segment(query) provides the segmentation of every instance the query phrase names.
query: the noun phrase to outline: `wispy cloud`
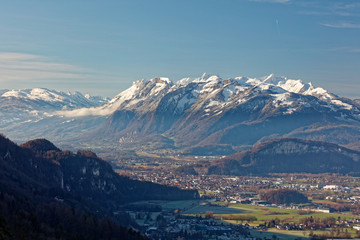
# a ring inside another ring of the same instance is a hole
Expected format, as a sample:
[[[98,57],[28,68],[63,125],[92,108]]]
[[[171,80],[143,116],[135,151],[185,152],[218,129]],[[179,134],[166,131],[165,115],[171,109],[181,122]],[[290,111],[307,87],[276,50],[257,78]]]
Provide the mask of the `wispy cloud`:
[[[84,78],[88,76],[90,71],[86,69],[76,66],[69,64],[60,63],[50,58],[39,55],[21,53],[7,52],[0,52],[0,82],[19,81],[42,80],[65,79],[77,79]]]
[[[336,47],[329,49],[326,50],[328,51],[339,52],[354,53],[360,53],[360,48],[356,47],[351,47],[347,46],[345,47]]]
[[[335,4],[334,7],[334,8],[344,10],[354,10],[354,8],[358,8],[360,7],[360,3],[358,2],[349,3],[345,1],[341,1],[341,2]]]
[[[337,16],[346,17],[353,16],[353,14],[345,11],[332,11],[310,10],[302,10],[297,12],[302,15],[320,16]]]
[[[351,17],[355,17],[359,16],[360,3],[358,2],[344,1],[310,1],[305,3],[300,1],[296,1],[297,5],[303,8],[299,10],[298,13],[303,15],[326,16],[330,16]]]
[[[339,23],[321,23],[321,25],[326,27],[333,28],[350,29],[360,29],[360,24],[356,24],[347,22],[343,22]]]

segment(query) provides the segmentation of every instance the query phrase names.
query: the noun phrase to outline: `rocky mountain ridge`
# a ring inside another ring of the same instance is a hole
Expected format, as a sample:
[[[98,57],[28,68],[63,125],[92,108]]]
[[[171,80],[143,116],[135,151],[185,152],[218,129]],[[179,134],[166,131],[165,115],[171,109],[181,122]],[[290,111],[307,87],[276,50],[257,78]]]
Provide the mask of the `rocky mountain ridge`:
[[[360,114],[358,102],[349,99],[340,97],[321,88],[315,87],[310,83],[304,83],[300,80],[295,80],[284,77],[277,77],[272,74],[261,78],[240,77],[223,79],[216,75],[204,75],[199,78],[184,78],[175,83],[166,78],[156,78],[149,80],[141,80],[134,82],[130,88],[122,92],[103,105],[97,106],[72,109],[58,109],[52,112],[49,117],[36,121],[31,120],[20,124],[9,123],[0,130],[19,141],[27,134],[37,137],[44,135],[61,144],[65,140],[74,144],[82,142],[87,146],[95,144],[112,145],[121,148],[143,148],[153,150],[167,148],[181,151],[195,146],[200,155],[206,155],[206,150],[211,146],[219,146],[231,153],[234,149],[245,148],[272,138],[287,137],[294,137],[312,140],[329,141],[356,149],[360,149]],[[199,149],[205,149],[202,153]]]
[[[76,154],[61,151],[50,142],[44,139],[33,140],[19,146],[3,136],[0,136],[0,239],[116,239],[148,239],[138,233],[125,227],[130,225],[137,226],[126,213],[122,212],[115,215],[113,213],[121,203],[131,200],[131,196],[135,196],[137,181],[127,182],[120,179],[116,182],[116,173],[111,172],[108,164],[96,157],[92,152],[80,152]],[[104,192],[105,188],[98,188],[98,183],[104,179],[100,174],[96,177],[82,174],[81,170],[85,167],[91,169],[112,177],[108,182],[110,186],[118,187],[118,196],[125,196],[117,203],[118,198],[113,198],[114,194],[108,195],[109,199],[100,199],[106,194],[112,194],[108,191]],[[74,176],[82,175],[82,181],[75,182]],[[120,192],[126,188],[128,192]],[[140,198],[144,197],[142,191]],[[121,184],[120,188],[115,184]]]
[[[9,127],[22,126],[30,123],[34,123],[51,118],[53,116],[53,112],[61,110],[72,109],[76,108],[98,106],[106,103],[109,99],[96,96],[91,96],[88,94],[83,95],[82,93],[78,92],[73,93],[69,92],[64,92],[42,88],[34,88],[32,89],[10,90],[4,89],[0,90],[0,128],[5,129]],[[31,136],[25,137],[24,135],[24,139],[28,138]]]
[[[2,136],[0,136],[0,162],[4,167],[1,169],[9,169],[13,172],[12,176],[18,176],[18,178],[30,179],[29,183],[39,184],[50,191],[66,194],[78,195],[85,199],[89,200],[99,208],[116,210],[116,207],[123,203],[153,199],[171,200],[180,199],[191,199],[197,197],[197,191],[183,191],[179,189],[155,184],[148,182],[143,182],[132,180],[126,177],[121,176],[114,172],[110,164],[99,158],[93,152],[82,150],[75,153],[68,151],[62,151],[45,139],[38,139],[30,141],[18,146]],[[3,173],[2,176],[6,176],[10,173]]]
[[[183,79],[174,84],[166,78],[156,78],[149,81],[139,81],[134,83],[132,87],[120,94],[110,102],[117,103],[117,110],[109,116],[106,123],[101,129],[102,137],[111,139],[125,146],[129,143],[141,142],[144,137],[151,135],[158,135],[174,141],[174,145],[182,148],[191,146],[224,145],[235,146],[251,145],[263,139],[285,136],[289,137],[303,134],[308,130],[312,130],[312,135],[310,139],[322,138],[324,134],[322,127],[327,126],[327,129],[335,129],[344,132],[346,127],[351,128],[353,132],[359,132],[360,113],[356,103],[349,99],[339,97],[321,88],[314,88],[311,83],[305,84],[300,80],[293,80],[272,75],[259,79],[248,78],[242,77],[224,80],[215,75],[204,75],[200,78],[192,79]],[[357,143],[360,139],[353,134],[350,140],[343,145],[349,144],[356,138]],[[77,109],[63,114],[69,116],[79,113]],[[341,143],[334,139],[334,143]],[[304,139],[310,135],[305,134]]]

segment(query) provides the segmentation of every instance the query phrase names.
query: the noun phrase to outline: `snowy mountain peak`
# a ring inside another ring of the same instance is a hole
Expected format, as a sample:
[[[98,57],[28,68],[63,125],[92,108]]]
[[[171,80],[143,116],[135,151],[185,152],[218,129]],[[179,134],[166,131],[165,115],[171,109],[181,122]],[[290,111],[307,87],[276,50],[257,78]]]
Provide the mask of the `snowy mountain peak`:
[[[9,97],[26,99],[37,100],[41,100],[51,102],[60,102],[64,100],[64,97],[61,95],[66,95],[66,93],[54,91],[44,88],[32,88],[34,89],[15,90],[11,90],[6,92],[1,95],[1,97]]]
[[[154,78],[150,81],[154,81],[156,84],[160,84],[171,85],[173,84],[171,80],[169,78],[165,77],[156,77],[158,78]]]
[[[322,132],[332,129],[331,137],[352,134],[348,141],[359,143],[360,116],[359,105],[350,99],[342,98],[330,93],[324,89],[302,81],[271,75],[262,78],[240,77],[223,79],[216,75],[206,75],[196,78],[184,78],[173,84],[170,79],[161,77],[137,81],[129,88],[107,101],[79,93],[66,93],[45,89],[11,90],[0,90],[0,129],[5,133],[17,134],[21,136],[25,131],[29,134],[38,133],[38,137],[45,133],[64,141],[63,136],[68,135],[78,139],[80,135],[85,139],[94,139],[91,146],[106,139],[111,147],[115,143],[142,146],[141,141],[159,139],[160,145],[152,142],[151,146],[172,145],[172,141],[178,146],[192,146],[196,144],[231,144],[235,146],[248,145],[273,136],[286,136],[286,134],[302,134],[313,135],[314,127]],[[341,130],[335,126],[351,126]],[[338,131],[345,131],[343,135]]]
[[[218,75],[214,74],[215,75],[211,75],[207,78],[206,82],[213,81],[221,81],[222,80]]]
[[[219,77],[220,76],[214,74],[212,75],[206,75],[202,74],[204,75],[200,78],[197,78],[192,81],[192,82],[199,83],[218,82],[223,80]]]
[[[201,77],[201,79],[203,79],[207,78],[207,74],[208,73],[204,72]]]
[[[10,102],[15,99],[19,100],[24,103],[29,104],[36,104],[36,109],[46,108],[61,109],[65,108],[70,109],[82,107],[87,107],[100,105],[105,103],[109,100],[107,98],[99,97],[93,97],[89,95],[85,96],[79,92],[75,92],[73,93],[69,92],[67,93],[59,91],[52,90],[45,88],[32,88],[34,89],[11,90],[1,90],[0,100],[3,102]]]
[[[68,116],[101,115],[108,115],[118,110],[142,111],[143,112],[156,110],[160,102],[163,109],[166,104],[175,106],[173,113],[180,114],[188,109],[203,109],[207,114],[216,113],[220,114],[223,107],[230,106],[237,106],[245,104],[253,98],[260,95],[265,96],[270,96],[273,100],[273,107],[278,108],[288,108],[284,114],[290,114],[297,110],[293,107],[305,98],[299,97],[310,95],[317,98],[322,101],[321,105],[328,106],[332,109],[339,108],[350,110],[354,107],[350,103],[345,103],[336,96],[321,88],[314,88],[311,83],[304,83],[300,80],[289,79],[283,76],[278,77],[273,74],[260,78],[237,77],[224,80],[215,74],[209,75],[205,73],[199,78],[183,78],[174,84],[169,78],[161,77],[153,78],[149,80],[138,80],[128,89],[115,96],[112,100],[102,106],[84,109],[57,112],[61,115]]]
[[[182,79],[181,79],[175,83],[177,87],[178,86],[185,86],[192,82],[193,81],[195,80],[191,78],[184,78]]]
[[[309,81],[309,89],[313,90],[312,89],[314,88],[311,81],[310,83]]]
[[[279,81],[276,85],[282,88],[287,91],[295,93],[302,93],[308,89],[309,89],[310,85],[309,84],[305,84],[300,80],[286,80],[282,81]]]
[[[133,82],[132,85],[136,85],[140,87],[144,86],[148,84],[160,84],[171,85],[173,84],[171,80],[169,78],[165,77],[155,77],[157,78],[148,79],[144,79],[138,80]]]
[[[266,76],[259,79],[262,80],[263,83],[275,84],[276,85],[281,81],[286,81],[286,77],[279,77],[275,76],[275,74],[273,73],[268,76]]]

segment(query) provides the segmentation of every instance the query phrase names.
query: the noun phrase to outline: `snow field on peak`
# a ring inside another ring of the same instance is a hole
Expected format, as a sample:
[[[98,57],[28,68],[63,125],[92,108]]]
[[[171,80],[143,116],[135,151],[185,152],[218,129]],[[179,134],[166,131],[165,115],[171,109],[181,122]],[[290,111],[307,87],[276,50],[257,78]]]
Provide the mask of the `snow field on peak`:
[[[194,81],[194,79],[190,78],[185,78],[181,79],[175,83],[175,85],[171,88],[176,89],[177,87],[184,86],[185,86]]]
[[[50,103],[57,103],[64,104],[64,107],[77,107],[81,106],[97,105],[105,102],[107,98],[95,97],[91,97],[88,93],[87,95],[83,95],[79,92],[72,93],[70,92],[67,93],[59,91],[51,90],[44,88],[32,88],[34,89],[12,90],[2,90],[0,98],[16,98],[20,99],[38,101],[42,101]]]
[[[339,100],[331,100],[332,103],[338,106],[342,106],[344,109],[351,110],[353,107],[349,104],[343,102]]]
[[[295,93],[300,93],[304,92],[307,87],[308,89],[310,85],[308,83],[307,85],[301,82],[303,81],[300,80],[289,80],[285,81],[281,81],[276,85],[282,88],[287,91]]]
[[[15,90],[11,90],[6,92],[2,94],[2,97],[10,97],[21,98],[25,98],[33,100],[41,100],[51,102],[62,102],[64,99],[64,97],[60,95],[65,93],[61,93],[54,91],[53,92],[47,89],[37,88],[33,88],[35,89]]]
[[[321,88],[314,88],[311,83],[304,83],[300,80],[295,80],[284,77],[277,77],[273,74],[260,78],[237,77],[223,80],[218,75],[208,75],[204,74],[201,78],[183,78],[173,84],[169,78],[160,77],[147,80],[141,80],[134,82],[130,88],[117,95],[107,103],[98,107],[83,108],[66,111],[60,111],[56,114],[68,117],[78,117],[90,115],[107,116],[120,109],[133,109],[138,103],[142,101],[161,98],[167,94],[183,89],[188,92],[179,91],[180,96],[173,96],[168,102],[175,105],[175,113],[178,115],[197,102],[201,104],[194,109],[208,109],[217,106],[223,107],[231,103],[235,105],[240,105],[246,103],[248,99],[257,94],[263,94],[270,95],[273,99],[274,107],[286,106],[291,107],[297,99],[292,99],[291,93],[314,96],[319,100],[343,109],[351,110],[353,106],[338,99],[333,95]],[[293,113],[297,109],[289,109],[287,113]],[[308,106],[305,101],[303,106]]]
[[[162,83],[156,83],[156,84],[151,90],[150,95],[156,95],[160,93],[160,92],[166,88],[167,88],[167,85]]]
[[[273,102],[274,103],[276,107],[283,106],[291,106],[294,102],[289,100],[290,96],[290,93],[286,92],[287,93],[277,94],[271,94],[271,95],[273,98],[274,99]]]
[[[177,105],[176,108],[175,113],[182,113],[186,108],[190,106],[194,103],[195,103],[196,99],[196,97],[190,97],[190,99],[188,95],[186,95],[184,96],[177,101]]]

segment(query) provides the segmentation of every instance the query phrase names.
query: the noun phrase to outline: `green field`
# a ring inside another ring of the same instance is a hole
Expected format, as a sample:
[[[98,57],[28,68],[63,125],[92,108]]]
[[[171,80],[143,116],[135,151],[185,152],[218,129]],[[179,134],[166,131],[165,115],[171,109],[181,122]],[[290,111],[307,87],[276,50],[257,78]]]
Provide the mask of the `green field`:
[[[185,200],[183,201],[173,201],[163,202],[161,205],[161,206],[164,210],[179,209],[188,209],[192,207],[198,206],[200,203],[200,201],[196,200]]]
[[[324,219],[322,218],[331,217],[345,219],[351,219],[357,217],[349,214],[327,213],[313,213],[304,215],[300,215],[297,210],[283,209],[268,207],[255,206],[251,205],[238,204],[234,204],[229,207],[250,211],[250,213],[242,214],[233,214],[236,215],[240,215],[253,216],[257,218],[257,220],[249,224],[253,226],[258,226],[266,221],[277,218],[283,221],[290,222],[299,222],[300,218],[310,217]],[[310,231],[298,231],[280,230],[272,228],[265,231],[261,231],[253,230],[251,235],[262,238],[265,237],[270,238],[274,235],[281,239],[288,240],[286,239],[304,238],[308,238]],[[352,234],[353,237],[355,237],[355,230],[348,228],[347,231]],[[313,231],[314,234],[321,234],[326,233],[326,231]],[[235,224],[240,222],[233,220],[227,220],[227,222]],[[226,217],[226,214],[213,214],[216,216],[221,217],[221,216]]]
[[[308,237],[308,233],[305,231],[288,231],[273,229],[271,229],[267,231],[262,231],[252,230],[250,231],[252,236],[255,237],[263,239],[265,237],[268,239],[272,239],[274,234],[277,238],[283,240],[293,240],[297,238],[305,239],[309,239]],[[305,236],[304,234],[305,232]]]
[[[247,213],[243,215],[250,215],[255,217],[259,220],[253,224],[258,224],[276,218],[290,222],[298,222],[302,218],[308,217],[312,216],[313,218],[317,217],[321,219],[328,217],[333,217],[337,219],[339,217],[342,219],[350,219],[356,216],[342,214],[328,213],[313,213],[304,215],[300,215],[297,210],[285,209],[276,208],[270,207],[265,207],[249,205],[241,204],[233,204],[228,207],[245,210],[250,211],[252,213]]]
[[[217,205],[209,205],[199,201],[179,201],[175,202],[170,202],[163,204],[163,208],[178,208],[183,209],[183,214],[194,215],[200,215],[205,216],[205,212],[212,212],[217,219],[226,219],[231,215],[235,216],[254,217],[258,220],[249,223],[250,225],[255,226],[276,218],[286,222],[299,222],[300,219],[312,216],[314,218],[318,218],[322,219],[327,217],[331,217],[345,219],[351,219],[357,217],[349,214],[329,213],[313,213],[300,215],[297,210],[258,206],[243,204],[231,204],[225,207],[225,203],[217,203]],[[251,230],[253,236],[261,238],[267,237],[271,239],[275,234],[278,239],[288,240],[297,238],[308,239],[310,231],[298,231],[280,230],[272,228],[265,231]],[[246,221],[224,220],[225,221],[232,224],[246,223]],[[348,228],[347,230],[355,238],[355,230]],[[314,234],[322,234],[329,231],[313,231]]]
[[[331,217],[345,219],[351,219],[357,217],[349,214],[327,213],[313,213],[302,215],[299,214],[297,210],[275,208],[273,207],[266,207],[243,204],[232,204],[228,205],[221,202],[216,203],[216,205],[210,205],[204,201],[194,200],[186,200],[184,201],[166,201],[168,202],[157,201],[165,211],[173,209],[178,209],[182,210],[182,214],[191,215],[201,215],[204,217],[206,212],[212,212],[214,217],[222,221],[232,224],[247,223],[247,221],[225,220],[231,216],[255,217],[258,220],[248,223],[252,226],[256,226],[270,220],[277,218],[286,222],[297,222],[302,218],[310,217],[323,219],[321,218]],[[310,230],[300,231],[279,230],[275,228],[271,228],[264,231],[262,230],[251,230],[252,236],[264,239],[264,238],[273,239],[275,235],[279,240],[302,239],[308,239]],[[345,230],[352,234],[353,239],[355,239],[356,233],[355,229],[347,228]],[[329,233],[329,231],[320,231],[317,230],[312,233],[317,234]],[[158,213],[152,213],[152,219],[155,219]],[[144,219],[138,219],[139,223],[143,223]]]
[[[192,214],[190,215],[197,214],[204,214],[207,212],[211,212],[214,214],[220,214],[218,215],[225,214],[242,214],[249,213],[253,212],[245,209],[235,208],[220,206],[213,206],[203,205],[199,205],[194,207],[193,207],[183,212],[185,214]]]
[[[245,204],[230,204],[227,208],[224,203],[217,203],[217,205],[208,205],[203,202],[195,200],[189,201],[176,201],[166,202],[161,204],[163,209],[182,209],[184,214],[195,215],[200,214],[204,214],[207,212],[211,212],[218,217],[225,216],[230,214],[234,215],[238,215],[251,216],[256,217],[257,221],[253,222],[252,225],[257,225],[276,218],[290,222],[298,222],[301,218],[310,217],[310,216],[322,219],[328,217],[333,217],[337,219],[339,217],[342,219],[349,219],[357,217],[349,214],[327,213],[315,213],[300,215],[297,210],[287,209],[283,209],[271,207],[267,207],[257,206]]]

